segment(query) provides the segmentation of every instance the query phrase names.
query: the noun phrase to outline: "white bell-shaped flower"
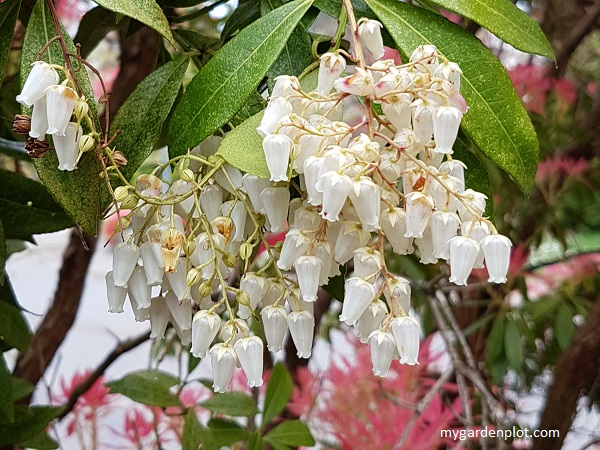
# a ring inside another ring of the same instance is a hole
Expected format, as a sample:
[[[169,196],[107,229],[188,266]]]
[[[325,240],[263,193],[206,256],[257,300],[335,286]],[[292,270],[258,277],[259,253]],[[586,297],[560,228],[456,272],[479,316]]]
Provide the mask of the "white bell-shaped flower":
[[[456,139],[462,118],[462,114],[460,110],[452,106],[440,106],[435,111],[432,117],[433,133],[435,144],[434,152],[444,154],[452,154],[453,150],[452,147]]]
[[[466,189],[462,194],[462,199],[464,202],[459,202],[458,209],[458,213],[462,220],[465,221],[476,219],[482,216],[485,210],[487,196],[484,194],[471,189]],[[474,216],[473,211],[479,216]],[[467,207],[464,203],[466,203]]]
[[[430,226],[432,235],[433,251],[433,256],[442,259],[447,260],[450,258],[449,247],[449,240],[458,235],[458,229],[460,225],[460,220],[457,214],[443,211],[435,211],[430,218]]]
[[[72,88],[60,85],[52,85],[46,89],[46,98],[48,125],[47,134],[64,136],[71,117],[72,116],[74,107],[77,100],[77,94]]]
[[[135,319],[137,322],[141,322],[148,321],[150,317],[150,307],[143,308],[137,307],[139,306],[136,302],[134,297],[130,296],[128,296],[129,299],[131,304]]]
[[[209,351],[211,362],[213,377],[213,386],[214,392],[223,393],[227,391],[234,374],[237,362],[237,358],[235,350],[231,345],[224,343],[219,343],[214,345]]]
[[[467,285],[467,280],[471,272],[480,249],[479,244],[474,239],[463,236],[458,236],[450,239],[450,264],[451,274],[449,281],[458,285]]]
[[[133,298],[138,307],[138,309],[150,307],[151,297],[151,287],[147,283],[147,279],[144,270],[141,266],[136,266],[128,281],[128,295]]]
[[[79,155],[79,139],[83,132],[81,126],[80,126],[73,122],[69,122],[66,127],[64,134],[60,135],[56,134],[53,137],[54,146],[59,164],[58,169],[61,170],[74,171]]]
[[[59,76],[56,70],[49,64],[43,61],[37,61],[32,64],[32,68],[24,84],[22,91],[16,98],[17,102],[29,107],[33,105],[43,97],[47,88],[53,85],[57,85],[59,81]]]
[[[323,198],[323,193],[315,188],[319,182],[319,178],[323,163],[323,157],[319,156],[308,156],[304,162],[304,178],[308,197],[307,202],[315,206],[321,205]]]
[[[346,62],[344,58],[337,52],[323,54],[320,59],[320,63],[318,75],[318,82],[316,90],[319,93],[324,96],[328,96],[336,80],[344,70],[346,66]]]
[[[434,75],[439,78],[449,81],[453,88],[459,93],[461,85],[460,83],[462,71],[459,66],[459,65],[454,62],[448,61],[443,61],[435,70]]]
[[[466,169],[466,165],[461,161],[455,159],[451,159],[453,160],[444,161],[438,169],[440,173],[447,173],[455,179],[454,190],[460,193],[464,191],[465,187],[465,178],[464,174]],[[455,182],[458,181],[458,184]]]
[[[285,238],[277,265],[281,270],[289,270],[297,258],[306,253],[310,244],[312,237],[311,235],[301,230],[293,229],[288,231]]]
[[[291,138],[282,134],[268,134],[263,139],[262,145],[270,175],[270,181],[289,181],[288,170],[290,157],[294,144]]]
[[[405,278],[398,276],[390,276],[384,290],[384,295],[391,310],[394,315],[406,315],[409,311],[411,303],[411,286],[409,281]]]
[[[437,49],[434,45],[420,45],[413,51],[410,57],[410,62],[418,62],[415,67],[418,71],[423,72],[428,72],[433,74],[437,68],[439,64],[439,60],[438,56]]]
[[[380,271],[382,266],[382,260],[380,252],[370,247],[361,247],[354,251],[354,256],[353,260],[354,264],[354,271],[353,276],[362,278],[368,281],[373,281]]]
[[[421,102],[417,99],[416,105],[412,107],[412,119],[414,134],[417,143],[426,144],[430,142],[433,134],[433,118],[434,108],[430,105]]]
[[[319,257],[315,256],[307,256],[303,255],[298,257],[294,263],[294,267],[297,277],[302,298],[306,302],[312,302],[316,301],[319,284],[320,275],[323,265],[323,263]]]
[[[504,283],[508,280],[506,276],[509,268],[510,260],[510,251],[512,244],[509,238],[505,236],[497,234],[493,234],[483,238],[481,242],[481,247],[485,257],[485,261],[489,276],[488,281],[495,283]]]
[[[150,320],[151,328],[150,339],[164,339],[164,334],[171,315],[170,311],[163,297],[155,297],[151,299],[150,310]]]
[[[369,337],[372,332],[379,329],[387,313],[386,305],[382,300],[377,299],[371,302],[371,303],[357,321],[355,326],[356,326],[361,343],[366,343],[369,341]]]
[[[233,345],[249,333],[249,328],[248,324],[245,320],[239,319],[231,319],[223,324],[220,331],[220,336],[223,341],[228,342]]]
[[[395,207],[393,208],[386,208],[381,213],[381,218],[380,222],[381,228],[392,247],[393,252],[399,255],[403,255],[412,254],[414,250],[412,237],[405,237],[406,229],[406,214],[403,209]]]
[[[285,298],[285,287],[283,283],[276,278],[271,279],[267,279],[268,283],[268,287],[264,296],[261,302],[262,307],[264,308],[270,305],[272,305],[277,301]]]
[[[307,311],[294,311],[288,315],[287,319],[291,337],[297,350],[297,356],[301,358],[310,358],[312,352],[312,348],[314,331],[314,316]]]
[[[411,128],[411,119],[412,119],[410,106],[411,98],[411,94],[395,94],[393,95],[387,95],[382,102],[381,106],[387,120],[391,122],[394,127],[399,131],[406,128]]]
[[[190,290],[187,283],[187,262],[185,258],[180,258],[177,263],[175,270],[171,272],[166,272],[166,276],[169,284],[171,288],[171,292],[174,294],[178,301],[182,301],[184,299],[191,299]]]
[[[211,185],[206,185],[200,194],[199,199],[200,206],[207,217],[209,221],[213,221],[215,218],[220,216],[220,209],[223,202],[223,191],[216,183]]]
[[[421,238],[432,214],[434,208],[434,204],[433,200],[430,196],[417,191],[409,192],[405,197],[406,221],[406,231],[404,235],[406,237],[410,237]]]
[[[491,230],[488,224],[481,220],[470,220],[462,223],[461,230],[461,234],[469,237],[477,241],[480,245],[480,249],[473,268],[479,269],[484,267],[484,255],[483,250],[481,246],[481,241],[487,236],[491,234]]]
[[[379,186],[373,182],[369,177],[362,177],[358,180],[353,181],[352,188],[349,193],[349,197],[356,210],[356,212],[365,230],[372,231],[379,229],[380,209],[381,202],[380,199],[381,194]]]
[[[266,293],[269,286],[267,280],[267,279],[252,272],[247,272],[241,277],[240,284],[240,290],[245,291],[248,295],[250,302],[249,306],[240,304],[238,310],[238,316],[242,319],[247,319],[251,317],[253,312],[261,301]]]
[[[122,242],[116,245],[113,251],[113,274],[115,286],[123,287],[127,287],[127,283],[133,272],[140,256],[140,249],[136,244]]]
[[[154,175],[148,174],[143,174],[138,176],[136,180],[136,190],[140,192],[143,196],[158,196],[162,192],[163,184],[162,180]]]
[[[123,287],[118,286],[114,286],[113,271],[109,271],[105,277],[107,291],[107,295],[109,307],[108,312],[113,313],[121,313],[124,311],[123,307],[126,299],[127,293],[127,289]]]
[[[143,264],[143,268],[147,278],[147,283],[151,286],[156,286],[161,284],[163,279],[164,271],[160,266],[160,262],[156,258],[155,252],[152,248],[152,243],[146,240],[140,247],[140,253]]]
[[[339,320],[349,325],[354,325],[375,298],[376,292],[374,285],[358,277],[351,277],[346,280],[345,285],[345,289],[344,300],[341,315],[339,316]]]
[[[177,323],[177,324],[181,330],[188,330],[192,325],[192,307],[191,300],[189,299],[178,300],[176,296],[170,292],[165,297],[165,301],[171,313],[172,321]]]
[[[186,346],[190,344],[192,340],[192,333],[191,329],[183,330],[181,330],[178,326],[176,322],[172,322],[173,327],[174,331],[175,330],[178,337],[180,339],[181,345]]]
[[[340,264],[344,264],[353,257],[354,250],[366,245],[370,238],[370,233],[362,228],[361,222],[351,221],[344,221],[339,229],[339,233],[334,246],[334,261]]]
[[[391,328],[396,342],[398,352],[400,356],[400,360],[401,364],[413,365],[418,364],[418,358],[420,342],[420,327],[417,321],[410,317],[403,316],[395,318],[392,322]]]
[[[255,336],[249,336],[241,339],[235,343],[234,348],[241,366],[248,380],[248,387],[260,387],[263,383],[262,377],[263,367],[263,343],[261,339]]]
[[[282,351],[285,334],[288,328],[287,319],[287,311],[281,306],[268,305],[261,312],[262,322],[268,349],[272,352],[277,352]]]
[[[279,126],[279,122],[286,116],[290,115],[293,111],[293,108],[290,102],[283,97],[272,97],[269,102],[265,110],[260,124],[256,131],[263,137],[276,131]]]
[[[394,336],[390,332],[382,330],[374,330],[369,337],[369,342],[373,367],[373,375],[381,377],[387,377],[389,373],[389,370],[397,348]]]
[[[352,187],[352,183],[349,177],[338,172],[334,171],[329,171],[320,176],[319,181],[323,191],[323,204],[321,213],[321,217],[330,222],[334,222],[339,220],[339,214],[345,202]]]
[[[317,208],[311,206],[299,207],[295,212],[293,222],[295,228],[299,229],[308,230],[312,230],[317,229],[321,222],[321,218],[318,212]]]
[[[233,241],[243,241],[246,237],[246,231],[247,211],[243,203],[239,201],[230,200],[225,202],[221,206],[221,215],[226,217],[229,216],[233,221],[235,228],[233,239]]]
[[[272,186],[272,184],[269,180],[255,176],[255,175],[247,173],[242,178],[242,185],[256,211],[264,214],[264,208],[260,196],[261,192],[266,188]]]
[[[261,199],[267,217],[270,224],[270,232],[276,232],[286,230],[286,225],[289,201],[290,201],[290,193],[288,188],[283,186],[267,187],[261,192]]]
[[[357,67],[356,66],[355,71],[352,75],[345,77],[336,79],[334,82],[334,86],[338,91],[347,93],[358,96],[374,97],[374,91],[375,83],[372,72],[370,70]]]
[[[304,163],[308,157],[316,155],[325,145],[325,139],[323,136],[307,133],[301,135],[298,140],[298,144],[294,148],[294,152],[292,157],[293,161],[293,169],[300,174],[304,173]]]
[[[376,61],[384,56],[384,47],[381,32],[382,24],[375,20],[370,20],[368,19],[361,22],[358,28],[359,37],[361,42],[371,53]]]
[[[221,319],[216,313],[203,310],[201,310],[194,315],[192,323],[192,346],[191,351],[194,356],[202,358],[206,356],[208,348],[218,333],[221,325]]]
[[[433,243],[431,227],[428,225],[423,232],[423,237],[415,239],[414,243],[415,243],[419,251],[420,258],[419,262],[423,264],[435,264],[439,261],[433,254]]]
[[[334,250],[332,245],[326,241],[318,240],[314,245],[312,250],[312,254],[320,259],[322,263],[322,265],[319,276],[318,285],[321,286],[328,284],[329,275],[332,269],[332,265],[334,264],[333,257]]]
[[[46,100],[45,96],[38,100],[33,104],[33,108],[31,118],[29,136],[36,139],[45,140],[46,131],[48,127],[47,111]]]
[[[275,83],[271,93],[271,97],[280,97],[278,96],[286,97],[290,96],[296,93],[300,88],[300,84],[298,78],[294,76],[281,75],[275,78]]]

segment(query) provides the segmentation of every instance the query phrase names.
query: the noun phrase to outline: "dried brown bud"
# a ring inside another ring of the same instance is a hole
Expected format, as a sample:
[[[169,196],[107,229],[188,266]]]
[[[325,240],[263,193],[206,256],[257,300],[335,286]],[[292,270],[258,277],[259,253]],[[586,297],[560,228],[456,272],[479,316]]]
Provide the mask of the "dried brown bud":
[[[49,144],[47,142],[32,138],[28,138],[25,144],[25,148],[28,154],[32,158],[39,158],[43,157],[46,152],[47,152],[49,148]]]
[[[121,151],[115,150],[112,155],[118,169],[120,170],[126,165],[128,161],[124,155]],[[104,161],[107,166],[111,164],[107,157],[105,155],[104,157]]]
[[[14,119],[12,131],[18,134],[22,135],[26,135],[30,132],[31,120],[30,116],[23,114],[17,114]]]

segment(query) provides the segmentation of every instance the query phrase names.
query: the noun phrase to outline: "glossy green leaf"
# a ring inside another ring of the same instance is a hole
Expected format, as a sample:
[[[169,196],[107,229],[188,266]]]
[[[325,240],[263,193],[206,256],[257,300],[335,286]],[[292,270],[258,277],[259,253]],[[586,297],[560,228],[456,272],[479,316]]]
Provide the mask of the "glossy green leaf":
[[[77,33],[73,41],[81,45],[80,49],[82,57],[86,58],[106,36],[109,32],[117,30],[127,25],[128,21],[125,20],[117,21],[116,13],[101,7],[95,7],[87,12],[80,21]]]
[[[241,108],[246,100],[256,88],[266,72],[281,51],[290,35],[312,2],[312,0],[296,0],[268,14],[245,28],[233,39],[223,46],[192,80],[174,111],[169,128],[169,149],[172,156],[184,154],[188,149],[197,145],[223,125]]]
[[[13,388],[12,392],[13,396],[13,401],[19,400],[27,396],[33,392],[34,386],[30,383],[22,379],[13,377],[12,380]]]
[[[429,44],[436,45],[439,53],[459,64],[463,72],[461,92],[470,108],[462,122],[462,128],[484,155],[514,178],[521,189],[526,193],[531,192],[537,167],[539,146],[535,132],[528,115],[522,106],[512,84],[500,62],[479,40],[469,33],[441,16],[412,5],[392,0],[367,0],[368,4],[381,20],[394,39],[404,60],[418,45]]]
[[[333,299],[335,299],[343,302],[345,290],[345,278],[346,266],[340,266],[341,273],[329,279],[327,284],[322,287]]]
[[[14,422],[15,416],[13,397],[13,385],[11,375],[6,365],[4,357],[0,354],[0,399],[2,399],[0,402],[0,424]]]
[[[251,0],[249,1],[242,1],[229,17],[226,22],[222,32],[221,33],[221,42],[227,42],[236,33],[249,25],[260,17],[260,2],[255,0]]]
[[[0,425],[0,446],[19,443],[28,439],[45,429],[49,422],[53,420],[60,412],[63,409],[59,407],[34,407],[27,409],[19,409],[16,413],[18,412],[13,423]]]
[[[4,69],[6,66],[11,46],[13,34],[20,7],[20,0],[8,0],[0,4],[0,84],[1,86],[4,76]]]
[[[207,432],[210,437],[210,441],[218,448],[225,446],[232,446],[234,443],[245,440],[249,437],[249,431],[238,424],[234,422],[226,420],[212,418],[207,425]]]
[[[514,47],[525,52],[541,55],[556,60],[552,47],[537,22],[511,2],[507,0],[429,0],[443,8],[461,15],[477,23]]]
[[[253,416],[259,412],[256,403],[252,397],[240,392],[229,392],[221,394],[216,394],[209,399],[201,403],[200,406],[216,413],[232,416]]]
[[[29,328],[20,309],[8,303],[4,299],[0,299],[0,343],[7,348],[15,348],[24,353],[28,348],[31,336]]]
[[[279,56],[267,72],[267,82],[271,92],[277,76],[282,75],[298,76],[302,73],[304,69],[314,61],[311,51],[312,40],[303,24],[299,23],[290,36]],[[264,15],[284,4],[282,0],[260,0],[261,14]]]
[[[182,450],[198,450],[200,445],[203,441],[203,436],[207,431],[200,425],[192,408],[186,413],[182,438]]]
[[[99,176],[101,169],[100,165],[95,156],[88,152],[81,159],[76,170],[71,172],[59,171],[57,158],[55,152],[50,149],[43,158],[35,159],[34,163],[41,180],[57,202],[61,204],[65,211],[86,231],[92,235],[96,234],[99,216],[100,196],[103,183]],[[31,64],[36,58],[39,51],[50,39],[56,35],[51,17],[45,0],[38,0],[31,15],[24,41],[21,63],[21,84],[23,84],[30,70]],[[54,42],[43,56],[43,60],[56,64],[65,64],[58,42]],[[89,79],[85,70],[79,70],[77,74],[78,80],[82,87],[86,98],[90,99],[94,98]],[[76,53],[76,49],[65,30],[63,32],[68,50],[72,53]],[[94,102],[89,102],[91,111],[97,116]]]
[[[557,309],[554,319],[554,334],[561,350],[565,351],[569,345],[576,328],[573,320],[574,312],[567,304],[563,303]]]
[[[154,0],[93,0],[99,5],[109,10],[137,20],[153,29],[173,43],[174,41],[168,21],[158,3]]]
[[[519,331],[516,322],[513,320],[508,320],[505,327],[504,342],[504,348],[508,363],[510,367],[518,371],[521,371],[524,360],[524,352],[523,345]]]
[[[10,239],[26,239],[33,234],[37,234],[57,231],[72,226],[73,222],[64,212],[62,208],[57,204],[42,184],[25,177],[16,173],[0,169],[0,219],[3,225],[5,238]]]
[[[506,320],[505,315],[501,315],[494,321],[486,342],[486,354],[488,362],[493,362],[498,359],[503,355]]]
[[[51,438],[49,436],[46,431],[42,430],[35,435],[24,440],[19,442],[18,445],[21,448],[31,448],[41,450],[51,450],[58,449],[58,443]]]
[[[262,111],[245,121],[226,135],[219,148],[217,154],[221,156],[230,164],[247,173],[250,173],[259,177],[268,179],[270,175],[262,147],[262,138],[256,130],[260,123],[264,112]]]
[[[293,382],[291,377],[283,363],[277,363],[273,368],[267,385],[263,413],[262,424],[263,428],[267,424],[283,411],[291,397],[293,390]]]
[[[247,449],[250,450],[264,450],[265,447],[263,441],[261,434],[257,431],[252,434],[248,440]]]
[[[123,175],[129,179],[154,149],[164,123],[179,92],[182,79],[188,66],[189,61],[188,57],[181,57],[165,64],[154,71],[140,83],[119,110],[111,126],[111,134],[121,129],[121,134],[115,139],[113,148],[122,151],[129,162],[123,169]]]
[[[176,384],[179,381],[173,376],[156,371],[149,370],[129,374],[119,380],[105,384],[114,393],[118,393],[126,396],[135,401],[146,405],[164,407],[180,405],[177,396],[170,392],[170,387]]]
[[[315,445],[315,441],[306,425],[302,422],[298,420],[290,420],[280,424],[264,436],[265,441],[296,447],[299,446],[311,446]]]

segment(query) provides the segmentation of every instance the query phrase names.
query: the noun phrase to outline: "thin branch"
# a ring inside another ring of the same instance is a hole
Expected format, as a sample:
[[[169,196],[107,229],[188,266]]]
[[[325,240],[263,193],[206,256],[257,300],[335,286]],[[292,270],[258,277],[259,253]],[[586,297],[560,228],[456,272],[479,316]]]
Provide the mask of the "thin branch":
[[[119,343],[114,349],[87,379],[77,385],[71,393],[65,406],[58,418],[60,420],[64,418],[75,406],[80,396],[86,393],[91,387],[104,373],[109,366],[121,355],[135,348],[145,342],[149,339],[149,331],[147,331],[136,337],[123,342]]]
[[[565,42],[557,53],[556,62],[558,69],[558,76],[561,76],[565,71],[571,56],[582,41],[592,30],[595,26],[600,16],[600,0],[596,0],[593,5],[589,7],[584,16],[571,31],[571,32]]]

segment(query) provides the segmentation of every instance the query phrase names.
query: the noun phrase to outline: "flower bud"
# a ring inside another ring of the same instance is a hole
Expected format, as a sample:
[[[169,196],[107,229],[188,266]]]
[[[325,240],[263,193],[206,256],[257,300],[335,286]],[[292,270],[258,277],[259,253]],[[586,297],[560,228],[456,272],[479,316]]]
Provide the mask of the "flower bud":
[[[122,201],[128,196],[129,192],[129,188],[125,186],[118,186],[113,192],[115,200],[120,201]]]
[[[132,194],[130,194],[124,199],[123,200],[120,204],[121,209],[131,209],[135,208],[138,204],[139,199],[136,195]]]
[[[361,43],[370,51],[376,61],[384,56],[384,47],[381,32],[382,24],[375,20],[361,19],[362,23],[358,27],[358,32]]]
[[[247,242],[243,242],[240,246],[239,251],[240,258],[245,261],[248,261],[252,255],[253,251],[253,249],[252,245]]]
[[[205,281],[201,283],[198,289],[199,295],[202,299],[211,295],[213,291],[212,287],[212,283],[211,280],[205,280]]]
[[[189,169],[185,169],[180,172],[180,178],[185,181],[188,182],[192,182],[195,180],[194,173]]]

